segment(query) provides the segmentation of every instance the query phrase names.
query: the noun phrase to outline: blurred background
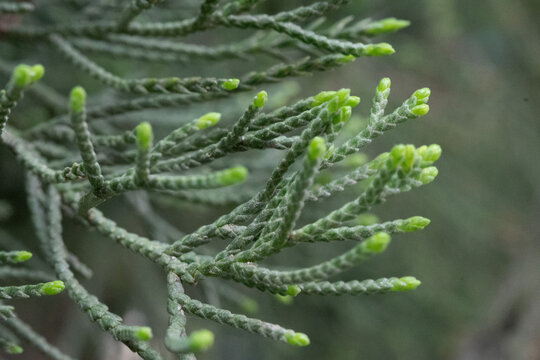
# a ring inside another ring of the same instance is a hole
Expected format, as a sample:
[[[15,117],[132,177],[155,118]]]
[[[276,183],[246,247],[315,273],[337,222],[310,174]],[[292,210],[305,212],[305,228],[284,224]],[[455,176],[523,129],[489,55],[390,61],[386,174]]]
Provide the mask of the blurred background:
[[[383,296],[333,297],[297,296],[290,305],[254,290],[235,289],[257,302],[256,317],[310,334],[311,346],[299,349],[190,317],[187,329],[208,328],[216,333],[216,345],[199,359],[341,359],[540,359],[540,22],[540,2],[528,0],[447,1],[443,0],[393,1],[355,1],[329,16],[333,20],[349,15],[379,19],[390,17],[411,20],[411,25],[397,33],[376,38],[391,43],[397,51],[390,57],[362,59],[338,70],[295,80],[283,86],[266,87],[271,98],[291,96],[289,102],[326,90],[348,87],[363,100],[353,113],[368,115],[373,93],[380,78],[387,76],[393,80],[388,110],[398,105],[416,89],[427,86],[432,90],[429,115],[399,126],[365,149],[370,158],[398,143],[426,144],[439,143],[443,149],[437,181],[427,186],[393,198],[372,211],[382,220],[421,215],[432,219],[431,225],[421,232],[398,236],[386,252],[345,275],[345,279],[412,275],[423,281],[415,292]],[[151,263],[66,220],[65,240],[69,248],[94,270],[94,277],[84,284],[114,311],[124,316],[129,324],[147,324],[153,328],[157,341],[163,337],[167,320],[165,280],[160,270]],[[99,331],[66,297],[13,301],[19,315],[67,353],[82,359],[135,359],[134,355]],[[28,220],[22,170],[4,147],[0,151],[0,197],[12,206],[12,216],[1,224],[1,242],[18,241],[35,250],[36,240]],[[23,59],[16,57],[25,45],[5,47],[1,58],[13,61],[42,61],[48,72],[44,81],[64,94],[77,83],[82,83],[95,93],[102,86],[50,54],[42,56],[38,51],[26,51]],[[194,229],[228,210],[183,204],[161,208],[160,213],[184,231]],[[310,265],[343,251],[347,246],[324,245],[298,248],[279,257],[279,264]],[[178,75],[230,76],[244,71],[245,64],[235,59],[225,66],[207,62],[180,69]],[[104,207],[104,212],[132,231],[146,235],[148,231],[126,202],[114,201]],[[172,116],[190,119],[189,114],[211,111],[237,112],[242,110],[242,98],[236,101],[219,102],[177,110],[166,110],[156,121]],[[217,298],[212,287],[186,290],[195,297],[213,299],[234,311],[244,311],[226,297]],[[271,1],[262,3],[256,10],[272,13],[302,4],[298,1]],[[129,73],[137,72],[137,62],[102,61],[108,68]],[[228,35],[213,31],[191,38],[206,44],[218,44]],[[39,109],[31,108],[15,113],[19,118],[44,116]],[[12,358],[41,359],[28,346],[26,353]],[[131,116],[127,121],[139,121],[156,113]],[[325,207],[313,209],[314,215],[329,211]],[[249,63],[252,68],[265,69],[263,63]],[[231,284],[216,280],[216,287]]]

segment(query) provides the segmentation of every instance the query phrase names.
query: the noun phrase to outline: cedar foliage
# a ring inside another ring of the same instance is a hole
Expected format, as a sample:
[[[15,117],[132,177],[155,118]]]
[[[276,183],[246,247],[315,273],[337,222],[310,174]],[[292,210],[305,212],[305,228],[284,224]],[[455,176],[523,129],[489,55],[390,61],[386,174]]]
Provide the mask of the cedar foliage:
[[[270,99],[263,85],[341,67],[361,57],[392,55],[392,45],[372,42],[374,36],[399,30],[409,22],[395,19],[353,21],[350,17],[326,25],[321,15],[345,4],[343,0],[323,1],[270,15],[253,13],[258,0],[203,1],[193,18],[168,20],[175,7],[163,1],[135,0],[125,5],[111,0],[89,4],[79,1],[34,5],[24,2],[0,2],[2,42],[35,45],[31,58],[39,58],[39,51],[58,54],[60,63],[69,63],[113,91],[108,102],[97,91],[88,97],[84,87],[74,85],[68,98],[40,82],[46,71],[41,65],[13,65],[2,59],[2,69],[11,76],[0,96],[0,129],[2,146],[8,147],[27,173],[26,184],[32,224],[41,246],[40,256],[47,262],[50,272],[6,266],[0,271],[9,279],[51,280],[45,283],[0,287],[1,299],[66,293],[91,321],[145,359],[164,358],[152,345],[150,327],[125,325],[123,319],[85,289],[78,279],[91,277],[91,270],[67,249],[63,239],[62,218],[77,222],[160,266],[168,288],[169,324],[164,341],[166,348],[180,359],[190,359],[213,344],[213,334],[207,330],[186,331],[187,313],[295,346],[307,346],[310,340],[304,333],[226,310],[190,297],[182,285],[198,285],[210,277],[228,280],[278,296],[380,294],[414,290],[421,282],[410,276],[344,281],[329,279],[386,250],[392,234],[417,231],[430,224],[428,219],[418,216],[384,222],[367,221],[366,212],[389,197],[432,182],[438,173],[433,164],[441,154],[440,146],[397,145],[368,162],[359,152],[372,140],[401,123],[427,114],[430,89],[418,89],[397,108],[387,111],[391,80],[384,77],[376,87],[372,107],[363,128],[350,136],[342,131],[360,100],[347,89],[325,92],[266,111]],[[277,62],[265,70],[257,69],[236,77],[131,77],[117,74],[91,59],[91,54],[141,61],[151,72],[155,63],[215,62],[236,59],[247,61],[267,57]],[[350,251],[310,267],[284,270],[268,268],[262,261],[299,243],[354,241]],[[170,201],[229,207],[231,211],[188,234],[164,220],[154,208],[154,199],[166,194]],[[21,321],[11,306],[1,305],[1,341],[6,352],[21,353],[20,340],[29,341],[51,359],[71,359]],[[99,209],[103,203],[119,197],[133,203],[163,239],[149,239],[119,226]],[[209,112],[172,124],[151,118],[128,129],[117,118],[151,110],[185,108],[197,103],[205,103]],[[223,27],[243,30],[247,37],[213,47],[180,41],[182,37]],[[346,190],[350,200],[314,221],[304,223],[299,217],[314,203]],[[34,106],[22,98],[26,91],[51,114],[29,126],[20,126],[12,111],[16,106]],[[245,104],[241,117],[221,121],[222,114],[212,111],[212,102],[222,99],[237,107],[234,97]],[[25,251],[1,251],[0,260],[5,265],[28,260],[31,254]],[[262,151],[280,150],[278,163],[262,157]],[[149,12],[164,17],[164,21],[137,21]],[[53,21],[55,10],[70,15],[69,22]],[[109,6],[122,6],[122,12],[107,12]],[[331,168],[334,178],[322,181]],[[259,91],[250,99],[241,93]],[[245,183],[255,171],[254,179]]]

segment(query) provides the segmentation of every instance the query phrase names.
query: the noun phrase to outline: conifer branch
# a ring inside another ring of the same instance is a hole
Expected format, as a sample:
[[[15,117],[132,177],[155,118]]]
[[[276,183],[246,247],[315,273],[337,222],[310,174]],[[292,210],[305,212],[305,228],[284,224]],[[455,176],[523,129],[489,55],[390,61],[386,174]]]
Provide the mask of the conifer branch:
[[[12,76],[0,94],[0,143],[10,149],[26,173],[26,189],[30,216],[47,270],[11,266],[29,260],[31,255],[13,241],[0,254],[0,279],[23,281],[25,285],[6,285],[0,288],[0,298],[7,299],[57,294],[65,287],[68,297],[95,325],[144,359],[160,360],[164,357],[149,345],[153,330],[145,326],[131,326],[85,289],[75,276],[92,277],[92,270],[79,258],[67,250],[63,238],[63,216],[152,262],[167,278],[169,324],[164,339],[165,348],[179,359],[192,359],[213,344],[214,335],[206,329],[188,331],[186,313],[295,346],[309,345],[308,336],[284,327],[223,309],[193,298],[183,286],[202,284],[251,313],[257,304],[240,291],[213,282],[233,281],[239,285],[282,296],[382,294],[414,290],[421,282],[412,276],[347,281],[331,280],[384,251],[392,237],[423,229],[430,221],[419,216],[382,222],[375,218],[365,222],[366,212],[393,196],[429,184],[439,174],[434,164],[442,154],[439,145],[399,145],[371,159],[358,152],[385,132],[428,113],[429,88],[420,88],[394,110],[387,110],[391,81],[384,77],[377,85],[365,126],[350,137],[345,128],[361,99],[346,89],[325,91],[287,105],[285,92],[269,94],[258,87],[291,78],[329,71],[349,64],[359,57],[391,55],[395,50],[389,43],[369,43],[374,36],[393,32],[408,26],[409,22],[393,18],[354,21],[351,16],[326,24],[321,16],[347,3],[343,0],[319,1],[270,15],[250,13],[259,0],[202,0],[192,17],[177,21],[136,22],[137,17],[151,8],[157,19],[170,8],[156,6],[161,0],[130,0],[112,20],[95,21],[82,11],[65,24],[48,24],[41,6],[34,10],[31,4],[0,2],[0,13],[28,13],[29,22],[0,30],[15,54],[21,42],[48,43],[51,47],[35,47],[34,57],[60,55],[59,63],[71,62],[78,73],[87,73],[110,92],[99,94],[95,86],[87,86],[92,97],[80,86],[73,88],[69,101],[47,86],[36,83],[32,92],[49,113],[28,125],[11,112],[29,88],[45,74],[42,65],[18,65],[12,72],[0,63],[0,70]],[[185,66],[207,59],[218,70],[229,59],[246,60],[238,77],[130,77],[129,67],[101,66],[85,54],[89,53],[140,60],[141,72],[150,64],[166,62]],[[349,251],[309,266],[286,269],[263,266],[261,262],[301,243],[313,246],[338,241],[354,241]],[[51,359],[71,360],[15,316],[13,306],[0,304],[0,319],[15,335],[0,327],[0,346],[8,352],[21,352],[16,338],[30,342]],[[98,209],[102,203],[123,194],[148,235],[142,236],[121,226]],[[160,207],[179,209],[188,223],[192,203],[223,212],[193,231],[165,218]],[[245,35],[215,46],[189,43],[178,37],[227,27]],[[345,203],[331,205],[333,210],[323,217],[310,212],[314,201],[330,198],[341,192],[348,194]],[[241,92],[256,93],[238,114],[231,111],[236,97],[245,100]],[[153,111],[182,107],[172,120]],[[208,106],[197,114],[187,109],[195,103]],[[97,11],[106,11],[103,4],[94,4]],[[261,66],[260,57],[272,65]]]

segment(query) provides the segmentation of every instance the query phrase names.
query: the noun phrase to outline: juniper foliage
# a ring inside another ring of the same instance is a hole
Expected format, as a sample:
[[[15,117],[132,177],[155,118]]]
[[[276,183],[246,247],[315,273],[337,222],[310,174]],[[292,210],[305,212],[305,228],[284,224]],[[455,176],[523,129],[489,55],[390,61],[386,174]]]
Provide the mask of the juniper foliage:
[[[12,76],[0,94],[0,129],[2,145],[8,147],[27,172],[26,184],[29,208],[42,256],[54,274],[6,266],[0,272],[4,279],[59,279],[51,282],[0,288],[1,299],[57,294],[65,287],[68,296],[96,325],[145,359],[165,358],[152,347],[150,327],[128,325],[81,285],[77,277],[91,277],[91,270],[67,250],[63,237],[62,217],[75,221],[162,267],[168,289],[167,310],[171,317],[164,341],[166,348],[180,359],[190,359],[213,344],[213,334],[207,330],[186,331],[187,313],[295,346],[308,346],[309,338],[304,333],[213,306],[187,295],[183,285],[204,283],[207,278],[222,278],[278,296],[379,294],[414,290],[421,282],[410,276],[344,281],[329,280],[385,250],[392,234],[418,231],[430,223],[428,219],[418,216],[384,222],[361,223],[371,208],[391,196],[431,183],[438,173],[433,164],[441,154],[440,146],[398,145],[368,162],[359,161],[359,152],[375,138],[399,124],[427,114],[430,91],[426,88],[417,90],[396,109],[387,110],[391,79],[383,78],[377,86],[368,120],[363,128],[343,142],[336,141],[360,100],[347,89],[326,91],[270,111],[263,110],[270,99],[261,86],[289,78],[327,71],[365,56],[386,56],[395,52],[388,43],[371,43],[372,36],[397,31],[409,22],[392,18],[376,21],[345,18],[326,26],[321,15],[346,3],[342,0],[322,1],[272,15],[252,13],[258,0],[202,1],[194,18],[158,22],[136,21],[150,11],[167,18],[170,3],[154,0],[134,0],[113,16],[94,19],[93,13],[105,14],[112,2],[83,3],[78,1],[33,5],[23,2],[0,2],[0,14],[26,13],[1,23],[2,41],[9,43],[50,44],[48,50],[107,87],[132,96],[113,96],[111,103],[88,106],[86,89],[75,85],[66,102],[61,94],[38,81],[45,75],[42,65],[1,65]],[[234,78],[172,77],[125,78],[98,64],[89,56],[96,53],[116,58],[126,58],[149,63],[215,61],[236,58],[245,61],[264,55],[279,61],[265,70],[256,70]],[[199,115],[159,138],[153,132],[167,129],[154,118],[123,131],[117,117],[154,109],[177,108],[204,102],[212,111],[212,100],[235,97],[245,100],[241,92],[260,91],[245,106],[242,116],[226,126],[216,127],[222,116],[214,111]],[[152,199],[161,193],[186,203],[233,206],[230,212],[188,234],[168,222],[152,209]],[[266,267],[262,261],[298,243],[353,241],[353,247],[343,254],[307,268],[279,270]],[[51,359],[70,359],[15,316],[11,306],[1,305],[1,344],[8,353],[20,353],[19,339],[30,342]],[[124,195],[154,228],[173,241],[145,238],[117,225],[99,209],[102,203]],[[180,37],[221,27],[242,29],[248,36],[243,40],[212,47],[178,41]],[[12,112],[27,91],[54,115],[30,127],[19,126]],[[317,220],[306,223],[299,218],[315,202],[348,190],[349,201]],[[1,251],[0,260],[7,265],[29,259],[30,252]],[[254,164],[267,148],[281,151],[279,163]],[[41,14],[51,13],[51,8],[71,13],[70,22],[56,23]],[[266,180],[256,175],[252,185],[241,185],[252,171],[269,175]],[[331,168],[338,176],[323,185],[318,179]],[[224,293],[253,307],[245,295],[229,290]],[[200,248],[211,243],[225,244],[211,254]],[[244,165],[232,163],[234,153],[246,153]],[[304,57],[291,61],[283,52],[291,51]]]

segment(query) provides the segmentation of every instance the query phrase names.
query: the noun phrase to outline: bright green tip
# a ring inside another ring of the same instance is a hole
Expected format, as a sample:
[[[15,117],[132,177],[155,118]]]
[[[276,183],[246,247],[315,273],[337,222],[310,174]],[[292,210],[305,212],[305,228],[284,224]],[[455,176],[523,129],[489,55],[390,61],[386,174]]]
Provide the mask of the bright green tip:
[[[366,226],[372,225],[378,223],[379,219],[376,215],[367,213],[366,214],[362,214],[358,216],[355,222],[359,225]]]
[[[58,280],[46,283],[42,286],[41,291],[47,295],[55,295],[63,291],[65,287],[65,285],[63,281]]]
[[[350,95],[350,91],[352,90],[348,89],[344,88],[345,89],[340,89],[336,94],[339,103],[339,107],[343,106],[348,100]]]
[[[222,82],[221,85],[225,90],[232,90],[236,89],[239,85],[240,81],[241,80],[237,79],[232,78],[234,79],[229,79]]]
[[[313,101],[312,106],[313,107],[320,105],[332,99],[336,96],[337,92],[335,91],[323,91],[313,97]]]
[[[360,102],[361,101],[360,97],[356,96],[350,96],[348,100],[346,101],[345,106],[348,106],[352,108],[356,107]]]
[[[153,133],[151,125],[147,122],[143,122],[138,125],[135,130],[136,138],[136,142],[138,147],[145,150],[149,148],[151,146],[153,139]]]
[[[405,290],[412,290],[417,288],[421,283],[421,281],[420,281],[414,277],[410,276],[406,276],[408,277],[403,277],[399,279],[407,285],[407,289]]]
[[[13,72],[12,81],[17,87],[22,88],[27,86],[39,80],[44,74],[44,69],[42,65],[38,65],[30,66],[23,64],[19,64],[21,65],[16,66]]]
[[[433,144],[428,146],[423,145],[417,149],[417,153],[421,156],[423,161],[429,164],[433,163],[434,162],[439,159],[442,153],[442,151],[441,147],[437,144]]]
[[[190,349],[195,352],[201,351],[205,351],[213,345],[214,341],[214,335],[211,331],[204,329],[192,332],[189,336]]]
[[[15,260],[17,262],[23,262],[28,260],[32,257],[32,253],[31,253],[27,251],[18,251]]]
[[[340,121],[342,122],[346,122],[351,118],[352,112],[352,108],[349,106],[344,106],[341,108]]]
[[[410,25],[410,21],[397,19],[392,17],[393,18],[387,18],[370,24],[368,29],[366,29],[366,33],[370,35],[376,35],[378,34],[394,32],[399,30]]]
[[[413,94],[413,95],[416,99],[416,105],[418,105],[425,104],[429,99],[429,97],[431,93],[430,89],[426,87],[427,88],[423,88],[416,90]]]
[[[404,145],[403,158],[402,169],[406,172],[408,172],[411,168],[414,162],[416,155],[416,149],[414,145]]]
[[[379,43],[377,44],[369,44],[365,46],[365,54],[369,56],[384,56],[393,54],[395,51],[393,47],[390,44],[386,43]]]
[[[247,178],[248,174],[248,169],[243,166],[237,166],[232,168],[224,170],[220,173],[220,177],[221,181],[224,185],[231,185],[236,184],[242,182]]]
[[[12,78],[14,83],[19,87],[23,87],[27,85],[31,82],[31,70],[29,66],[27,65],[22,64],[17,66],[16,66],[13,72]]]
[[[351,117],[352,113],[352,108],[349,106],[342,106],[338,111],[332,118],[332,123],[335,124],[344,123],[348,121]]]
[[[346,63],[356,60],[356,57],[353,55],[345,55],[337,60],[338,62],[343,64]]]
[[[37,65],[35,65],[30,68],[32,72],[31,81],[34,82],[35,82],[41,79],[43,76],[45,72],[45,70],[43,66],[39,64]]]
[[[388,29],[392,31],[395,31],[408,26],[410,25],[410,21],[408,20],[397,19],[392,17],[393,18],[388,18],[381,20],[381,24],[382,22],[387,30]]]
[[[414,107],[411,110],[412,113],[417,116],[421,116],[426,115],[429,111],[429,105],[425,104],[421,104]]]
[[[332,113],[336,112],[339,108],[340,107],[339,100],[337,96],[333,97],[328,103],[328,110],[331,114]]]
[[[431,166],[423,169],[420,174],[419,179],[424,185],[431,183],[437,176],[438,174],[438,169],[435,167]]]
[[[307,151],[307,155],[310,160],[314,160],[322,158],[326,152],[326,145],[324,139],[321,137],[317,136],[312,139],[308,147]]]
[[[196,120],[196,126],[201,130],[205,129],[214,125],[221,119],[221,114],[216,112],[211,112],[202,116]]]
[[[78,113],[82,112],[85,106],[86,102],[86,93],[83,87],[78,86],[74,88],[73,88],[70,94],[70,103],[69,101],[71,111]]]
[[[287,287],[286,294],[287,295],[295,297],[301,292],[301,288],[297,285],[290,285]]]
[[[390,235],[384,232],[380,232],[375,234],[362,243],[363,249],[368,251],[372,253],[379,253],[385,250],[388,245],[390,241]]]
[[[258,108],[262,108],[268,99],[268,95],[266,91],[260,91],[255,97],[253,101],[253,106],[257,107]]]
[[[349,106],[342,106],[337,113],[333,116],[332,121],[333,124],[343,123],[348,121],[351,117],[352,113],[352,108]]]
[[[421,281],[420,281],[414,277],[408,276],[407,277],[403,277],[398,279],[394,279],[393,282],[393,286],[391,290],[392,291],[404,291],[413,290],[417,288],[421,283]]]
[[[19,354],[23,353],[23,348],[16,344],[10,343],[6,345],[5,351],[10,354]]]
[[[285,333],[285,338],[287,342],[291,345],[296,346],[306,346],[310,344],[310,341],[307,335],[303,333],[294,332],[289,332]]]
[[[379,92],[383,92],[388,89],[389,89],[391,85],[391,81],[390,78],[386,77],[382,79],[381,79],[377,87],[377,91]]]
[[[404,220],[403,223],[397,226],[397,229],[404,232],[411,232],[424,229],[426,226],[430,224],[430,219],[428,219],[424,217],[419,216],[415,216]]]
[[[134,338],[140,341],[146,341],[150,340],[153,336],[152,330],[150,327],[142,326],[140,327],[134,327],[136,328],[133,332],[133,334]]]
[[[395,164],[399,163],[403,158],[405,154],[405,145],[401,144],[397,145],[395,145],[390,152],[390,155],[392,159]]]

